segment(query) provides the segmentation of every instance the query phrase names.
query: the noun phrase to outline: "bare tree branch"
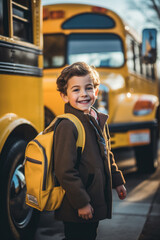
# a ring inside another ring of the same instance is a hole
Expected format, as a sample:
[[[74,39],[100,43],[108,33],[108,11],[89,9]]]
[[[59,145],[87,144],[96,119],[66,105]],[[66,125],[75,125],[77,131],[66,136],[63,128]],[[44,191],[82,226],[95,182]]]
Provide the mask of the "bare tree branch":
[[[160,29],[160,23],[159,25],[160,15],[160,0],[147,0],[149,1],[144,0],[138,1],[133,0],[131,1],[127,1],[128,7],[130,10],[131,11],[137,10],[144,16],[146,24],[147,23],[153,23],[156,27]],[[146,14],[147,11],[147,16]]]
[[[157,14],[159,19],[160,19],[160,7],[159,9],[155,1],[156,0],[151,0],[151,1],[153,5],[153,7]],[[160,2],[160,1],[159,0],[159,2]]]

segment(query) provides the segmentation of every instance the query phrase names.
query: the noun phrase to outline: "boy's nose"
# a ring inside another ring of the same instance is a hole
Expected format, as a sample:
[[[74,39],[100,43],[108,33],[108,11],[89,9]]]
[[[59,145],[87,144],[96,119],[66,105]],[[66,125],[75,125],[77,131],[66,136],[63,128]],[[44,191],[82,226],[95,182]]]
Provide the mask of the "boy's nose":
[[[81,96],[86,96],[87,94],[86,90],[84,89],[82,89],[81,92]]]

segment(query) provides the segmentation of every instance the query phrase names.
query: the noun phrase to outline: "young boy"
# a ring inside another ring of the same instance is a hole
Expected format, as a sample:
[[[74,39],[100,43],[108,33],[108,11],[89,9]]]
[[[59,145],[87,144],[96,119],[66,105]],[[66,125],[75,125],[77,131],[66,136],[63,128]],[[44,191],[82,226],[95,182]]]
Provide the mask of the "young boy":
[[[95,69],[82,62],[77,62],[65,68],[61,73],[57,80],[57,87],[60,94],[65,103],[65,113],[71,113],[78,117],[84,126],[86,136],[85,147],[78,166],[76,165],[77,161],[77,157],[76,142],[78,134],[77,130],[73,123],[67,119],[60,122],[56,130],[55,137],[54,153],[55,169],[55,174],[60,184],[66,192],[62,203],[59,209],[55,211],[55,216],[57,220],[62,220],[64,224],[65,239],[70,240],[92,240],[96,239],[96,231],[100,220],[107,218],[111,218],[112,200],[112,186],[115,187],[120,199],[124,199],[126,196],[126,190],[123,184],[125,183],[122,173],[118,169],[109,147],[109,137],[108,128],[106,122],[108,116],[99,112],[92,107],[96,99],[98,92],[98,87],[100,83],[99,76]]]

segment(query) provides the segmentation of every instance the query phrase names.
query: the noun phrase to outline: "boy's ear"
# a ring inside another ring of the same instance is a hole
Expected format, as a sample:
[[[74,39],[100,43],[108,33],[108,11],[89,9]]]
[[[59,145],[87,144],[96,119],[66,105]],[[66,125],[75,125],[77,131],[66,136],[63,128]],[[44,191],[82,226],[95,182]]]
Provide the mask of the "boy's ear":
[[[60,93],[61,98],[62,98],[65,103],[68,103],[68,96],[63,93]]]
[[[95,90],[95,95],[97,98],[99,90],[98,86]]]

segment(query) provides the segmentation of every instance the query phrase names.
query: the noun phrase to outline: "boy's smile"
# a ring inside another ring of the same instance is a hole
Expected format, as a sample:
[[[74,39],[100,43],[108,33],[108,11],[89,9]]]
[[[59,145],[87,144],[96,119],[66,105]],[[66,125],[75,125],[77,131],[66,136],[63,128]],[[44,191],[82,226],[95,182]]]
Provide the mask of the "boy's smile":
[[[98,89],[95,89],[93,84],[93,80],[91,79],[89,74],[85,76],[74,76],[69,79],[67,87],[67,95],[61,94],[61,95],[63,99],[66,103],[69,102],[71,106],[86,113],[89,113],[90,109],[90,108],[94,103],[96,99],[98,93]]]

